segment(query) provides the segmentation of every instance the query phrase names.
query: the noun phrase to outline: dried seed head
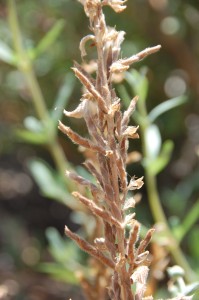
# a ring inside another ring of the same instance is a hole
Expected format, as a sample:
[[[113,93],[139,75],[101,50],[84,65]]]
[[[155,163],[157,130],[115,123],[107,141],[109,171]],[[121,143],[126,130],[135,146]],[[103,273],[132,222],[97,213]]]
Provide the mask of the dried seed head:
[[[128,249],[127,255],[129,263],[129,274],[131,275],[133,272],[134,267],[135,263],[135,246],[137,241],[139,237],[139,233],[140,227],[139,223],[136,220],[134,223],[133,229],[131,229],[128,242]]]
[[[128,198],[125,202],[123,209],[123,210],[127,210],[131,208],[134,208],[136,203],[134,198],[133,197],[129,197],[131,198]]]
[[[139,127],[140,126],[128,126],[124,131],[122,134],[123,137],[128,138],[135,139],[139,138],[139,136],[137,132],[137,131]]]
[[[92,40],[94,43],[95,41],[95,36],[93,35],[88,35],[84,37],[81,39],[81,40],[79,48],[80,48],[81,56],[82,58],[87,55],[85,48],[85,45],[87,41]]]
[[[84,99],[77,107],[76,109],[70,112],[66,111],[65,109],[64,111],[64,115],[69,117],[78,118],[83,118],[85,113],[86,105],[88,100],[86,99]]]
[[[147,266],[141,266],[137,268],[131,276],[133,283],[136,283],[136,294],[137,298],[135,299],[143,299],[144,294],[146,289],[146,283],[148,275],[149,269]]]
[[[81,249],[88,253],[92,256],[93,256],[107,266],[113,269],[115,268],[115,265],[113,261],[107,257],[100,251],[92,245],[88,243],[88,242],[81,238],[76,234],[71,231],[70,230],[66,225],[65,227],[65,234],[77,243]]]
[[[108,251],[107,246],[105,242],[105,238],[101,237],[102,238],[95,238],[94,242],[97,248],[102,251],[107,251],[107,249]]]
[[[145,237],[141,242],[138,248],[137,253],[138,255],[143,253],[150,242],[153,234],[155,230],[156,229],[153,228],[149,229]]]
[[[130,58],[124,59],[120,59],[112,64],[110,68],[111,73],[117,72],[121,72],[125,71],[129,69],[130,65],[143,59],[147,56],[160,50],[161,46],[159,45],[154,47],[148,48],[140,52],[135,55],[131,56]]]
[[[131,101],[127,110],[124,112],[122,120],[122,127],[126,128],[127,124],[128,125],[130,118],[132,114],[135,109],[136,104],[138,100],[138,96],[135,96]]]
[[[127,6],[123,4],[128,0],[103,0],[102,3],[103,5],[107,5],[111,7],[116,13],[119,13],[123,11],[126,7]]]
[[[97,101],[99,109],[106,113],[108,112],[107,106],[103,98],[100,94],[96,89],[95,87],[88,77],[77,68],[72,68],[76,76],[86,88],[92,95],[95,100]]]
[[[84,5],[84,9],[86,14],[89,18],[94,19],[96,17],[98,8],[100,5],[101,0],[80,0],[80,2]]]
[[[115,113],[119,111],[120,111],[120,99],[117,99],[117,100],[113,102],[113,105],[112,103],[108,112],[108,114],[112,117],[114,117]]]
[[[148,257],[149,253],[149,251],[145,251],[145,252],[140,253],[142,254],[137,255],[135,262],[136,265],[144,264]]]
[[[135,214],[125,214],[126,210],[135,206],[135,201],[132,197],[125,201],[129,190],[141,189],[143,182],[143,177],[137,179],[133,176],[128,185],[126,170],[126,165],[128,145],[128,139],[138,138],[137,127],[128,125],[131,115],[135,108],[137,97],[132,100],[128,108],[123,114],[120,110],[120,100],[117,96],[112,86],[114,73],[124,72],[130,65],[159,50],[160,46],[149,48],[129,58],[120,59],[120,52],[125,33],[124,31],[117,32],[115,28],[111,28],[106,25],[105,18],[102,10],[103,6],[109,6],[116,12],[121,12],[126,8],[125,4],[126,0],[78,0],[84,7],[85,12],[90,21],[90,28],[93,34],[89,34],[81,40],[80,45],[81,57],[86,56],[86,43],[90,40],[94,43],[98,57],[95,64],[96,75],[92,77],[90,69],[88,71],[75,62],[73,70],[76,76],[82,84],[85,91],[77,108],[72,112],[64,111],[65,116],[77,118],[84,118],[87,127],[89,138],[82,137],[59,121],[59,129],[64,133],[75,143],[79,146],[95,153],[91,158],[96,161],[86,163],[87,169],[98,179],[96,184],[74,173],[67,172],[68,176],[80,185],[89,189],[92,195],[91,200],[78,192],[73,192],[73,196],[77,198],[95,215],[97,220],[104,225],[104,238],[96,238],[93,245],[71,232],[66,226],[65,231],[66,235],[72,239],[85,251],[113,270],[112,285],[109,289],[112,299],[143,299],[148,271],[146,263],[149,252],[145,250],[151,238],[153,230],[149,231],[138,247],[136,248],[140,225],[134,220]],[[132,294],[130,278],[136,283],[136,294]],[[128,239],[126,235],[126,224],[132,228]],[[89,291],[89,283],[84,281],[87,291]],[[107,256],[102,252],[107,250]]]
[[[78,198],[83,204],[87,206],[87,208],[93,212],[93,214],[101,218],[102,218],[103,221],[115,226],[121,229],[122,228],[122,224],[114,217],[107,211],[100,207],[92,201],[92,200],[85,197],[79,193],[77,192],[73,192],[72,194],[73,196]]]
[[[124,229],[127,225],[132,224],[133,224],[135,220],[134,221],[135,213],[131,213],[133,214],[129,214],[125,216],[124,225],[123,223]]]
[[[129,185],[128,186],[128,190],[133,190],[140,189],[143,185],[144,184],[143,179],[143,175],[141,178],[135,179],[135,177],[133,177],[130,181]]]

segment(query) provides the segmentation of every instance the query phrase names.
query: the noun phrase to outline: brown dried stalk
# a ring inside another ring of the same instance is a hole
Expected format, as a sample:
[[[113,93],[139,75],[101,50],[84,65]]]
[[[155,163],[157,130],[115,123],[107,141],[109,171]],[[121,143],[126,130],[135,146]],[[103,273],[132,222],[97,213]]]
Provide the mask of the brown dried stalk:
[[[92,245],[72,232],[66,227],[65,234],[72,239],[85,251],[112,270],[112,276],[111,283],[108,287],[110,298],[114,300],[143,300],[149,264],[147,246],[151,239],[154,229],[150,229],[143,241],[136,245],[139,234],[139,223],[134,220],[135,214],[127,214],[128,209],[135,206],[135,201],[127,196],[130,191],[138,189],[143,185],[143,178],[133,178],[128,182],[126,174],[126,165],[128,145],[128,139],[138,138],[137,127],[128,125],[130,117],[135,108],[138,97],[133,98],[128,108],[123,114],[120,110],[120,100],[116,95],[112,85],[113,73],[126,71],[134,63],[159,50],[160,46],[148,48],[133,56],[123,59],[119,58],[121,44],[124,39],[124,31],[118,32],[113,28],[107,27],[102,9],[106,5],[110,6],[115,12],[120,12],[126,7],[123,0],[79,0],[82,4],[90,22],[90,28],[93,34],[84,37],[80,43],[81,56],[86,56],[86,44],[89,39],[96,46],[97,56],[97,66],[96,79],[92,78],[83,68],[76,63],[73,71],[84,87],[86,91],[79,106],[72,112],[63,111],[66,116],[78,118],[83,117],[86,123],[89,135],[89,139],[82,137],[69,128],[59,122],[59,129],[75,143],[96,152],[96,160],[86,162],[85,166],[96,178],[97,183],[95,184],[73,173],[67,172],[68,176],[81,185],[86,186],[91,192],[93,199],[89,199],[77,192],[73,193],[95,216],[101,220],[104,227],[104,236],[96,238]],[[127,226],[132,229],[128,235]]]

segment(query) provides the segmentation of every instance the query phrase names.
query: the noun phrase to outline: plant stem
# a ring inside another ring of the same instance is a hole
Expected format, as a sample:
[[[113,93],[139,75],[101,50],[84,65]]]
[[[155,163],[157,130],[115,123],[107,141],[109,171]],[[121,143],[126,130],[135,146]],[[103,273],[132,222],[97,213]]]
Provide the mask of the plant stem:
[[[138,110],[140,115],[144,121],[140,123],[140,127],[142,139],[142,143],[143,155],[145,163],[144,169],[145,167],[145,178],[146,186],[150,208],[155,222],[163,225],[163,232],[166,239],[166,246],[176,263],[184,269],[185,273],[185,278],[187,282],[191,282],[198,279],[196,275],[191,268],[179,246],[178,242],[172,232],[168,224],[160,199],[157,186],[157,180],[154,174],[150,170],[147,165],[150,159],[148,148],[147,146],[146,133],[147,128],[150,123],[148,118],[146,106],[145,102],[141,98],[138,102]]]
[[[66,159],[64,152],[59,144],[54,126],[53,127],[52,121],[48,112],[43,95],[35,74],[32,64],[25,48],[23,44],[17,16],[15,0],[8,0],[8,17],[10,26],[13,36],[13,40],[14,46],[17,56],[17,63],[19,70],[23,73],[26,80],[31,94],[34,107],[37,114],[45,129],[48,140],[48,147],[55,162],[57,168],[62,176],[65,180],[68,190],[70,191],[72,190],[71,183],[64,174],[66,169],[71,169],[70,165]]]
[[[36,112],[40,119],[41,120],[47,120],[48,118],[48,114],[44,99],[41,91],[35,76],[30,60],[28,57],[27,53],[23,45],[22,38],[19,26],[16,9],[16,4],[14,0],[9,0],[8,11],[8,17],[10,26],[13,36],[13,41],[15,49],[17,56],[17,61],[18,67],[23,74],[24,74],[31,92]]]
[[[175,235],[180,243],[187,232],[191,229],[195,222],[197,222],[197,221],[199,217],[199,200],[198,198],[196,202],[193,206],[188,212],[181,224],[175,230]]]
[[[115,126],[113,118],[110,115],[107,119],[107,143],[112,151],[113,151],[113,155],[110,159],[111,179],[112,184],[114,192],[116,205],[118,206],[118,210],[121,214],[118,216],[113,216],[118,218],[121,223],[123,222],[123,215],[121,209],[119,190],[118,181],[118,173],[116,159],[117,159],[116,152],[116,144],[114,138],[114,134]],[[110,109],[112,101],[111,100],[111,90],[110,92],[108,81],[106,69],[107,67],[105,59],[104,61],[105,53],[104,55],[105,44],[103,40],[98,36],[99,34],[98,26],[96,23],[95,30],[95,35],[98,42],[97,46],[98,60],[98,66],[97,83],[101,82],[99,87],[109,109]],[[129,299],[126,287],[124,284],[127,274],[126,265],[124,264],[120,270],[118,269],[119,280],[121,291],[121,300],[125,300]],[[117,227],[118,249],[122,259],[125,255],[125,247],[124,243],[125,239],[125,228],[119,229]],[[101,30],[106,30],[106,24],[103,18],[103,13],[101,8],[99,15],[99,19],[98,21],[101,26]]]

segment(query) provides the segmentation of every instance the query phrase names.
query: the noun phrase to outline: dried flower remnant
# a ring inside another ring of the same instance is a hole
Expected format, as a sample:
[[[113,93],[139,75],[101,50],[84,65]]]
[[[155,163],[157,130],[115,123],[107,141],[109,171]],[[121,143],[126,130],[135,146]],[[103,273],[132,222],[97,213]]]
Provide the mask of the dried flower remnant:
[[[111,286],[107,286],[110,298],[116,300],[143,300],[145,290],[149,263],[149,253],[146,249],[151,239],[154,229],[150,229],[143,240],[138,243],[140,225],[135,219],[135,213],[128,214],[128,209],[135,206],[136,201],[128,196],[129,191],[140,189],[143,184],[143,177],[139,178],[133,177],[128,183],[126,171],[127,154],[129,139],[139,138],[138,127],[128,125],[130,117],[134,110],[138,97],[134,98],[125,112],[120,112],[121,101],[116,95],[112,84],[115,73],[126,71],[134,63],[159,50],[160,46],[148,48],[133,56],[123,59],[119,59],[121,43],[124,39],[124,31],[117,32],[115,28],[107,27],[102,9],[104,5],[109,6],[117,13],[121,12],[126,8],[125,1],[119,0],[79,0],[84,7],[85,12],[89,19],[92,33],[83,38],[79,45],[82,57],[86,56],[85,44],[90,40],[94,43],[97,53],[97,68],[95,78],[88,74],[84,68],[76,63],[73,69],[75,75],[83,85],[85,92],[78,107],[72,112],[63,111],[67,117],[84,118],[88,131],[89,138],[82,137],[59,121],[59,129],[75,143],[94,152],[95,159],[86,161],[84,165],[96,179],[96,185],[74,173],[67,172],[68,176],[76,182],[90,190],[93,199],[88,198],[78,192],[72,192],[74,196],[90,210],[96,218],[101,220],[103,227],[102,236],[96,237],[93,243],[89,243],[70,231],[68,227],[64,228],[66,235],[75,241],[79,247],[101,262],[108,268],[112,270]],[[126,230],[127,226],[131,228],[130,233]],[[132,289],[133,284],[136,288]]]

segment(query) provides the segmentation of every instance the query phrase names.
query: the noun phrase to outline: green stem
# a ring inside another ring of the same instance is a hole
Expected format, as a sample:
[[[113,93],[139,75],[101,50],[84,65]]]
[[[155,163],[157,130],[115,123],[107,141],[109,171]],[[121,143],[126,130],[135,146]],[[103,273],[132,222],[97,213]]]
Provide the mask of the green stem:
[[[52,126],[52,121],[49,115],[41,89],[39,85],[31,62],[23,45],[22,38],[19,26],[16,9],[16,4],[14,0],[8,0],[8,17],[10,26],[13,36],[13,41],[14,45],[17,55],[17,61],[19,70],[23,73],[28,85],[36,112],[40,120],[43,124],[47,134],[48,138],[48,147],[56,164],[57,168],[61,174],[65,179],[67,187],[70,191],[71,183],[64,175],[66,167],[67,169],[71,168],[65,157],[64,152],[60,146],[56,134],[56,129]]]
[[[23,74],[24,74],[31,92],[33,101],[35,108],[36,112],[40,119],[44,121],[48,119],[48,113],[43,96],[35,76],[33,68],[29,58],[23,45],[23,43],[18,21],[16,10],[16,4],[14,0],[9,0],[8,5],[8,17],[10,26],[13,36],[13,41],[16,53],[17,53],[17,59],[18,67]]]
[[[57,167],[57,168],[67,184],[67,190],[70,192],[74,191],[75,185],[66,177],[68,176],[64,176],[66,171],[67,170],[71,170],[71,167],[68,161],[66,160],[64,152],[60,146],[57,140],[56,139],[51,143],[49,145],[49,149]]]
[[[182,224],[177,227],[174,232],[179,242],[180,243],[188,231],[191,229],[195,222],[197,222],[197,221],[199,217],[199,198],[189,211],[185,217],[185,218],[182,222]]]
[[[180,248],[178,243],[170,229],[159,198],[156,179],[146,168],[145,171],[145,178],[146,184],[149,203],[153,217],[156,223],[163,224],[163,229],[166,239],[166,246],[176,263],[177,264],[179,265],[184,269],[185,273],[185,278],[188,282],[192,282],[192,281],[197,279],[197,277],[192,270],[189,265],[181,249]]]
[[[185,273],[185,278],[187,282],[191,282],[198,279],[196,274],[193,271],[189,265],[183,253],[168,224],[167,219],[163,210],[160,199],[157,186],[157,182],[156,178],[147,166],[147,162],[151,159],[150,158],[147,145],[146,134],[147,127],[151,123],[148,119],[147,111],[145,101],[140,100],[140,104],[138,100],[138,110],[140,115],[145,122],[141,122],[140,127],[142,139],[142,143],[143,155],[145,163],[145,178],[146,186],[150,208],[155,222],[163,225],[163,234],[166,240],[166,246],[176,263],[184,269]]]

